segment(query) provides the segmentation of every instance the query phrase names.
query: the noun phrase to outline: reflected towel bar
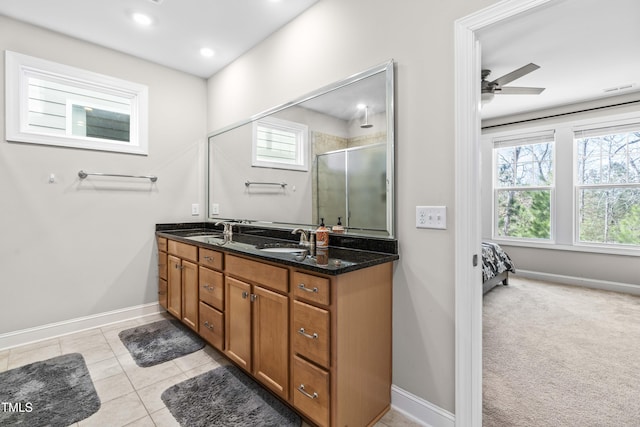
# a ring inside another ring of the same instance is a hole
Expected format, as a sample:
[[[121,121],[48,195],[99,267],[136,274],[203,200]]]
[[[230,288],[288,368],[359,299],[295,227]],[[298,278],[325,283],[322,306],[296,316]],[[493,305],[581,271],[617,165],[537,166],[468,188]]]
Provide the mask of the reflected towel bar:
[[[79,179],[85,179],[88,175],[99,176],[114,177],[133,178],[137,178],[148,179],[152,182],[157,182],[157,176],[147,175],[142,176],[138,175],[113,174],[105,173],[91,172],[87,172],[81,169],[78,173]]]
[[[245,184],[246,187],[248,187],[252,185],[276,185],[284,188],[288,185],[284,182],[258,182],[246,181]]]

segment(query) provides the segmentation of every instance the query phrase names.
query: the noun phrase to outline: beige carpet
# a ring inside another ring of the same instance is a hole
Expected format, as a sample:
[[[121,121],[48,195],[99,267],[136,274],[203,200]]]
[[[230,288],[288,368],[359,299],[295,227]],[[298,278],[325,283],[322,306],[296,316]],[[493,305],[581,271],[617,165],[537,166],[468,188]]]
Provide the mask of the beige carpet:
[[[521,426],[525,427],[548,426],[598,426],[640,426],[640,297],[623,294],[514,278],[507,287],[498,286],[484,296],[483,319],[483,426]]]

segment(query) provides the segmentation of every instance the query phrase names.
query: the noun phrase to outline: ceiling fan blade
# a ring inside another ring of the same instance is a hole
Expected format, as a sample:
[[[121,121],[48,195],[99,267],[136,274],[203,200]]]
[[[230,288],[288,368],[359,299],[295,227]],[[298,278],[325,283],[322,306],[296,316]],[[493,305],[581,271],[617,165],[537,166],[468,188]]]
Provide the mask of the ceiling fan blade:
[[[502,87],[500,88],[496,88],[495,92],[496,94],[517,95],[523,94],[524,95],[536,95],[542,93],[546,88],[528,87]]]
[[[531,63],[500,77],[492,82],[499,86],[503,86],[536,70],[541,67],[535,64]]]

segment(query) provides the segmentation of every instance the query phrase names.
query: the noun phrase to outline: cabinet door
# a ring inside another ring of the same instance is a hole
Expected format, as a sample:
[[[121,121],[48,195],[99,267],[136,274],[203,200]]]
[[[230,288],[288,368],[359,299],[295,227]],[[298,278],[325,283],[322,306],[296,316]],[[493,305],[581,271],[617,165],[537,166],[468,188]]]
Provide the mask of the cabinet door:
[[[181,259],[170,254],[168,257],[168,279],[167,284],[168,288],[167,303],[167,311],[179,319],[182,318],[182,271]]]
[[[257,286],[254,286],[253,303],[253,343],[254,347],[253,360],[253,372],[256,377],[274,392],[286,400],[288,396],[288,297]]]
[[[196,264],[182,259],[182,321],[188,326],[197,332],[198,328],[198,314],[199,310],[198,285],[198,267]]]
[[[249,372],[251,369],[251,305],[250,300],[251,286],[244,282],[234,279],[230,277],[226,277],[225,290],[226,293],[225,298],[226,303],[225,318],[225,342],[226,354],[239,365]]]
[[[159,304],[166,310],[168,306],[167,281],[167,267],[168,257],[166,252],[158,252],[158,272],[159,276],[158,281],[158,296]],[[166,247],[166,239],[164,239],[164,244]]]

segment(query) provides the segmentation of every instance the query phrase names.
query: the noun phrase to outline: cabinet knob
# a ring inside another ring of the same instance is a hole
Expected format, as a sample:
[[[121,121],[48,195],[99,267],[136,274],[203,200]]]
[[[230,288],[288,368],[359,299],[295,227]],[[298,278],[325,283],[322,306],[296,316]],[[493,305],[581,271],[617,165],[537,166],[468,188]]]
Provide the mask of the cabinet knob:
[[[244,291],[242,293],[242,298],[245,299],[249,296],[248,292]]]
[[[214,330],[214,325],[209,323],[208,321],[205,321],[204,324],[205,327],[212,331]]]
[[[318,392],[313,392],[313,394],[310,394],[307,392],[305,390],[304,384],[300,384],[297,388],[297,390],[303,394],[305,396],[311,399],[316,399],[319,397],[317,393]]]
[[[306,333],[304,328],[300,328],[297,332],[307,338],[312,339],[318,339],[318,334],[316,333],[314,333],[311,335],[307,333]]]

